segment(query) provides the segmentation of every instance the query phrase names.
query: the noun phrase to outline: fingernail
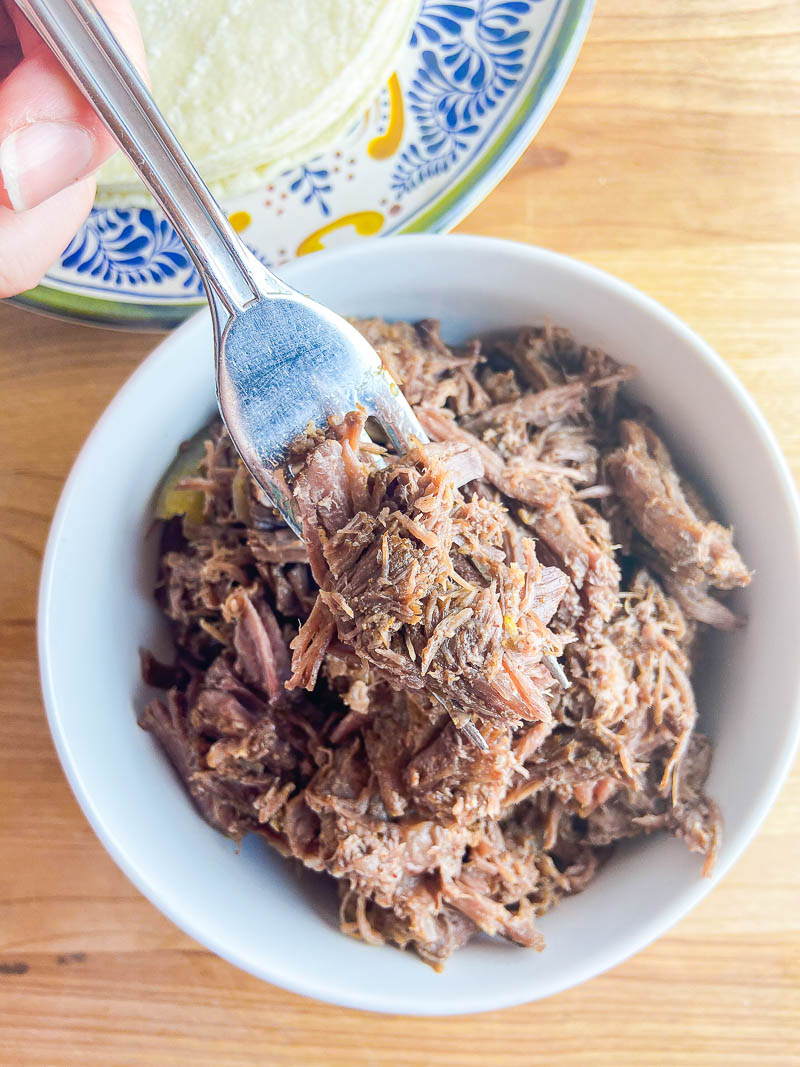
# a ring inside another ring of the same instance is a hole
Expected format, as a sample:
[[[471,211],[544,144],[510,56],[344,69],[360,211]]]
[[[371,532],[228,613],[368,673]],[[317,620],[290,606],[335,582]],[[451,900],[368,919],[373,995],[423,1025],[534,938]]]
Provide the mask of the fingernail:
[[[95,150],[95,138],[86,129],[74,123],[39,121],[15,130],[0,145],[0,177],[12,207],[17,212],[25,211],[41,203],[68,185],[84,176],[90,166]]]

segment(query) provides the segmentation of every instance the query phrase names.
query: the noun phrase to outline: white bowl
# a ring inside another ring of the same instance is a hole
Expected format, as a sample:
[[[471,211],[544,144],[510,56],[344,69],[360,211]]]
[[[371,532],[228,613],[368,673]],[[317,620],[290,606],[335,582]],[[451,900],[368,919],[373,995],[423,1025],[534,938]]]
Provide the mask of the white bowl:
[[[135,711],[144,696],[139,678],[139,647],[168,648],[162,621],[151,597],[155,548],[147,539],[153,490],[179,445],[207,421],[215,410],[209,316],[199,314],[166,339],[125,385],[98,423],[73,468],[53,522],[43,570],[39,610],[39,646],[44,696],[55,744],[73,790],[101,841],[136,886],[175,923],[216,953],[256,975],[294,991],[361,1009],[418,1014],[449,1014],[494,1009],[550,995],[597,974],[639,950],[687,913],[722,877],[756,833],[790,767],[800,730],[800,658],[800,526],[795,489],[774,437],[746,392],[714,352],[674,316],[640,292],[592,268],[541,249],[471,237],[399,237],[306,258],[285,270],[287,280],[343,313],[401,318],[440,317],[447,340],[548,318],[642,371],[635,391],[651,403],[684,468],[710,496],[722,521],[735,523],[738,544],[756,576],[736,604],[750,616],[746,630],[711,640],[696,673],[702,726],[716,744],[709,788],[724,813],[725,839],[712,878],[701,878],[701,859],[664,834],[621,847],[585,893],[565,901],[540,921],[548,946],[542,954],[479,938],[455,955],[440,976],[409,953],[367,946],[338,933],[334,894],[325,880],[298,872],[257,840],[247,840],[241,852],[199,818],[154,739],[137,727]]]

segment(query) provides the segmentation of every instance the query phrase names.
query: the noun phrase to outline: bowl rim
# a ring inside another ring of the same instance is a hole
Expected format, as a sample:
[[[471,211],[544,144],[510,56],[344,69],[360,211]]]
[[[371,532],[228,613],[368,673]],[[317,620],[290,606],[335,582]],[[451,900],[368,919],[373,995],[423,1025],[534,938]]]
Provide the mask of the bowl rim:
[[[758,833],[788,776],[800,745],[800,688],[796,691],[786,728],[786,742],[757,792],[756,801],[735,834],[727,840],[726,850],[710,878],[697,879],[651,918],[621,940],[601,959],[579,960],[545,991],[531,994],[522,987],[518,995],[499,994],[483,988],[480,1005],[466,1004],[440,1010],[435,1001],[422,1002],[407,994],[387,994],[376,988],[369,996],[351,995],[331,981],[316,975],[303,980],[289,980],[267,960],[257,965],[210,936],[165,900],[127,854],[124,845],[106,829],[102,812],[82,783],[80,771],[73,760],[51,672],[50,648],[54,639],[49,608],[57,575],[57,550],[70,514],[72,495],[100,435],[115,419],[136,384],[154,374],[184,337],[200,329],[209,311],[200,311],[162,340],[120,387],[85,440],[65,482],[51,524],[42,564],[37,613],[37,637],[41,686],[48,723],[64,774],[83,812],[104,847],[134,886],[179,928],[214,953],[243,970],[289,991],[338,1005],[377,1012],[425,1016],[468,1014],[504,1008],[559,993],[617,965],[653,942],[692,910],[726,875]],[[445,243],[473,256],[492,250],[523,263],[566,270],[629,302],[633,302],[667,326],[710,367],[750,421],[776,475],[796,544],[800,547],[800,499],[787,462],[770,427],[751,396],[722,358],[690,327],[653,298],[605,271],[567,256],[535,246],[495,238],[465,235],[398,235],[372,246],[354,245],[324,254],[330,267],[377,252],[389,256],[396,247],[413,244],[424,256]],[[284,273],[292,284],[301,284],[306,261],[300,260]]]

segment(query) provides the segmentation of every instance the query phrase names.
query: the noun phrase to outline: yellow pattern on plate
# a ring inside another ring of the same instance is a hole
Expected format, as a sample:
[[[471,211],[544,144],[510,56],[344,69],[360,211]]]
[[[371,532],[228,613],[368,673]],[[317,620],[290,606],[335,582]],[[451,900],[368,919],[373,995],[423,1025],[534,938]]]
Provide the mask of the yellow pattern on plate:
[[[252,217],[249,212],[242,210],[234,212],[229,216],[229,220],[234,230],[238,233],[242,232],[252,223]]]
[[[364,237],[373,236],[380,232],[384,222],[384,216],[379,212],[372,210],[367,210],[347,214],[312,232],[298,245],[296,253],[298,257],[325,249],[323,238],[335,231],[352,225],[357,234]]]
[[[389,100],[390,109],[387,129],[383,134],[372,139],[367,146],[367,152],[373,159],[386,159],[392,156],[397,150],[401,142],[404,128],[404,109],[402,91],[397,74],[393,73],[388,82]]]

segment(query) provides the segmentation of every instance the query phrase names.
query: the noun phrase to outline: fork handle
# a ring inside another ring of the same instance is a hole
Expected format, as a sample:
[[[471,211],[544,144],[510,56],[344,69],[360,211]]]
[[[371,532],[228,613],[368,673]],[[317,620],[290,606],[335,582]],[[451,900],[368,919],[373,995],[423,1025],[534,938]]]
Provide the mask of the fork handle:
[[[206,285],[210,301],[215,294],[231,315],[262,293],[291,291],[253,256],[239,238],[165,120],[139,74],[94,5],[86,0],[16,0],[18,7],[50,47],[111,132],[182,239]]]

